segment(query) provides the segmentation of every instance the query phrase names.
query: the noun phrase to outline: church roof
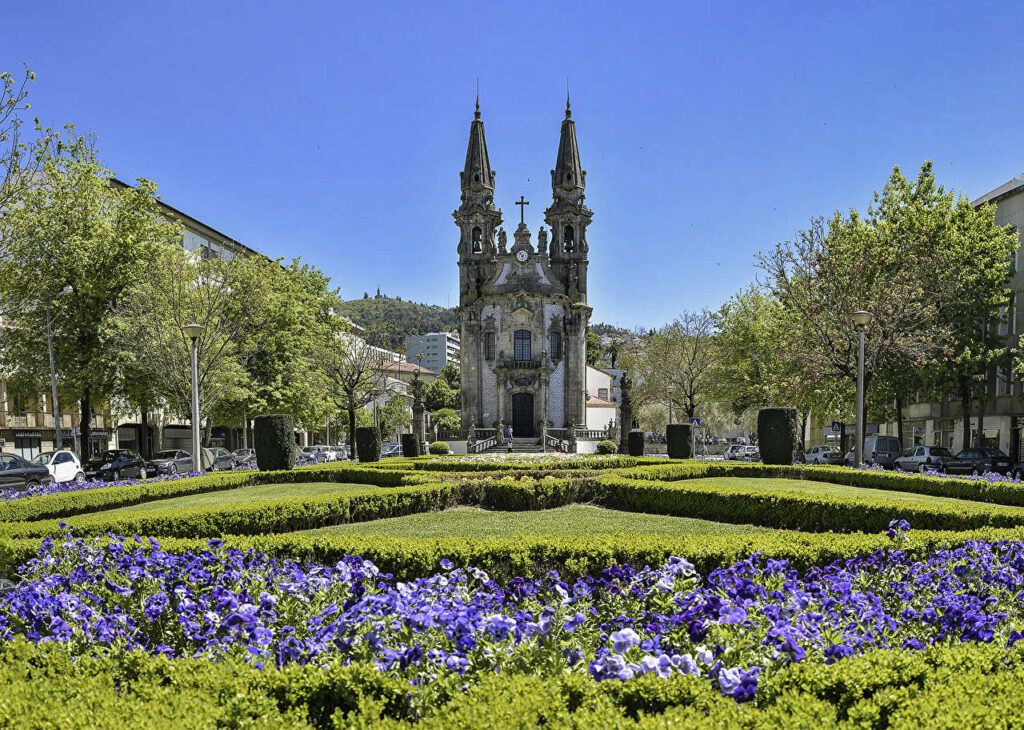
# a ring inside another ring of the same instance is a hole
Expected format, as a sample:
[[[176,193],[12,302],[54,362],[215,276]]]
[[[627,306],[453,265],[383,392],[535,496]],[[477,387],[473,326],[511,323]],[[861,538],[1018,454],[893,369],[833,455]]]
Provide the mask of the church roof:
[[[552,173],[553,177],[553,186],[557,188],[570,189],[583,188],[584,175],[581,164],[574,122],[571,117],[571,109],[567,95],[565,118],[562,123],[558,150],[555,168]]]
[[[462,175],[462,188],[481,187],[494,189],[494,181],[493,172],[490,166],[485,137],[484,128],[479,107],[479,99],[478,99],[471,127],[464,168]]]

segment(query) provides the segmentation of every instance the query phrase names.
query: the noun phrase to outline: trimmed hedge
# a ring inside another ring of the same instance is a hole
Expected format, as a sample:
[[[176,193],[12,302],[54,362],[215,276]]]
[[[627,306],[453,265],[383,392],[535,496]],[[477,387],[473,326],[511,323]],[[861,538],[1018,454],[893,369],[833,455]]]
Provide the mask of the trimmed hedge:
[[[608,440],[599,441],[596,447],[596,453],[603,455],[610,455],[616,453],[618,448],[614,441]]]
[[[326,728],[346,727],[418,730],[476,730],[480,728],[572,727],[581,730],[695,728],[1017,728],[1024,718],[1024,651],[995,644],[963,644],[932,647],[923,651],[874,651],[831,664],[797,663],[760,677],[757,702],[741,704],[723,697],[706,679],[677,675],[665,680],[652,675],[626,681],[595,682],[582,672],[549,671],[526,674],[510,666],[465,688],[439,681],[416,688],[366,662],[257,667],[241,658],[167,658],[134,651],[115,658],[72,654],[61,644],[29,644],[21,639],[0,646],[0,680],[4,687],[4,702],[0,704],[0,726],[95,730],[130,726],[151,728],[218,727]]]
[[[797,411],[792,408],[763,408],[758,413],[758,422],[757,429],[759,450],[763,464],[773,464],[790,465],[794,462],[799,445]]]
[[[448,444],[442,441],[436,441],[429,444],[429,452],[433,455],[447,455],[451,453],[451,450]]]
[[[295,442],[295,429],[293,416],[282,414],[256,416],[254,421],[253,444],[258,467],[262,471],[290,470],[295,466],[298,456],[298,449]]]
[[[356,439],[357,455],[360,462],[376,462],[380,460],[381,447],[380,440],[380,434],[377,427],[360,427],[356,429]]]
[[[690,424],[667,424],[666,429],[667,452],[670,459],[687,459],[691,457],[692,453],[692,429]]]
[[[401,443],[403,456],[408,458],[411,457],[418,457],[420,454],[420,442],[415,434],[407,434],[403,433],[401,436]]]
[[[701,518],[714,521],[816,532],[829,531],[845,532],[850,531],[879,532],[886,530],[890,521],[898,516],[919,529],[954,530],[974,529],[986,526],[999,527],[1024,526],[1024,510],[1013,507],[977,504],[933,504],[866,497],[847,497],[744,486],[721,486],[698,480],[680,482],[642,481],[615,475],[598,476],[597,498],[602,506],[639,512]]]
[[[698,461],[679,463],[642,464],[635,468],[618,472],[622,477],[671,481],[709,477],[737,477],[802,479],[843,485],[922,494],[1014,506],[1024,506],[1024,484],[1015,482],[990,482],[983,480],[958,479],[888,471],[852,469],[843,467],[794,465],[790,466],[741,463]]]

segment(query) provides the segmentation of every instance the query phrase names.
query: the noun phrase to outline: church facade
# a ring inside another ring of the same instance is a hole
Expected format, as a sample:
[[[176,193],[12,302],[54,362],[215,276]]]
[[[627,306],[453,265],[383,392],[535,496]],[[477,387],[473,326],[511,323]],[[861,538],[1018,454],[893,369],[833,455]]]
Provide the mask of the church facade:
[[[453,214],[460,233],[458,248],[460,288],[459,318],[461,342],[462,425],[485,428],[512,425],[515,437],[539,437],[547,429],[565,429],[586,424],[586,332],[592,309],[587,304],[588,247],[586,233],[593,214],[584,203],[586,173],[581,166],[574,123],[568,101],[562,123],[555,167],[551,172],[552,202],[544,213],[548,228],[540,227],[535,247],[522,212],[529,203],[520,196],[520,219],[510,247],[502,222],[502,212],[495,204],[495,173],[490,164],[478,101],[472,124],[461,183],[461,205]]]

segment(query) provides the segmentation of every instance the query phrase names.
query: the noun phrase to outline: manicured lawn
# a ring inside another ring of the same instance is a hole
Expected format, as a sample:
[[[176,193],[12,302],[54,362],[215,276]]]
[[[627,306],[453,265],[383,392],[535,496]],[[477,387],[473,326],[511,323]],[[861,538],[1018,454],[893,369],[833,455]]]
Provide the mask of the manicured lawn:
[[[702,479],[674,482],[684,487],[688,483],[695,485],[737,488],[748,488],[805,494],[820,494],[850,498],[877,498],[901,502],[956,505],[968,504],[991,507],[990,503],[979,502],[907,492],[866,488],[806,480],[770,478],[715,477]]]
[[[469,538],[511,537],[521,535],[573,537],[600,534],[684,535],[717,535],[767,532],[766,528],[749,525],[733,525],[697,519],[620,511],[587,505],[571,505],[554,509],[535,511],[492,511],[474,507],[460,507],[440,512],[417,514],[368,522],[339,525],[307,531],[302,534],[387,535],[397,537],[428,538],[460,537]]]
[[[377,488],[371,485],[332,483],[314,483],[258,485],[159,500],[106,511],[101,514],[107,515],[152,510],[164,509],[209,507],[230,504],[272,500],[295,497],[305,497],[336,493],[371,490]]]

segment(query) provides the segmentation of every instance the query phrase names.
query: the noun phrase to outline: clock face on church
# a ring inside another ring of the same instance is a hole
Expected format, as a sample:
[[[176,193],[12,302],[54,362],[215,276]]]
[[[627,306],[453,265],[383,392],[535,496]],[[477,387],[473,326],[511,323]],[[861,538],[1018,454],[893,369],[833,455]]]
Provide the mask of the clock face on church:
[[[526,262],[528,258],[528,252],[524,250],[517,251],[516,257],[519,262]]]

